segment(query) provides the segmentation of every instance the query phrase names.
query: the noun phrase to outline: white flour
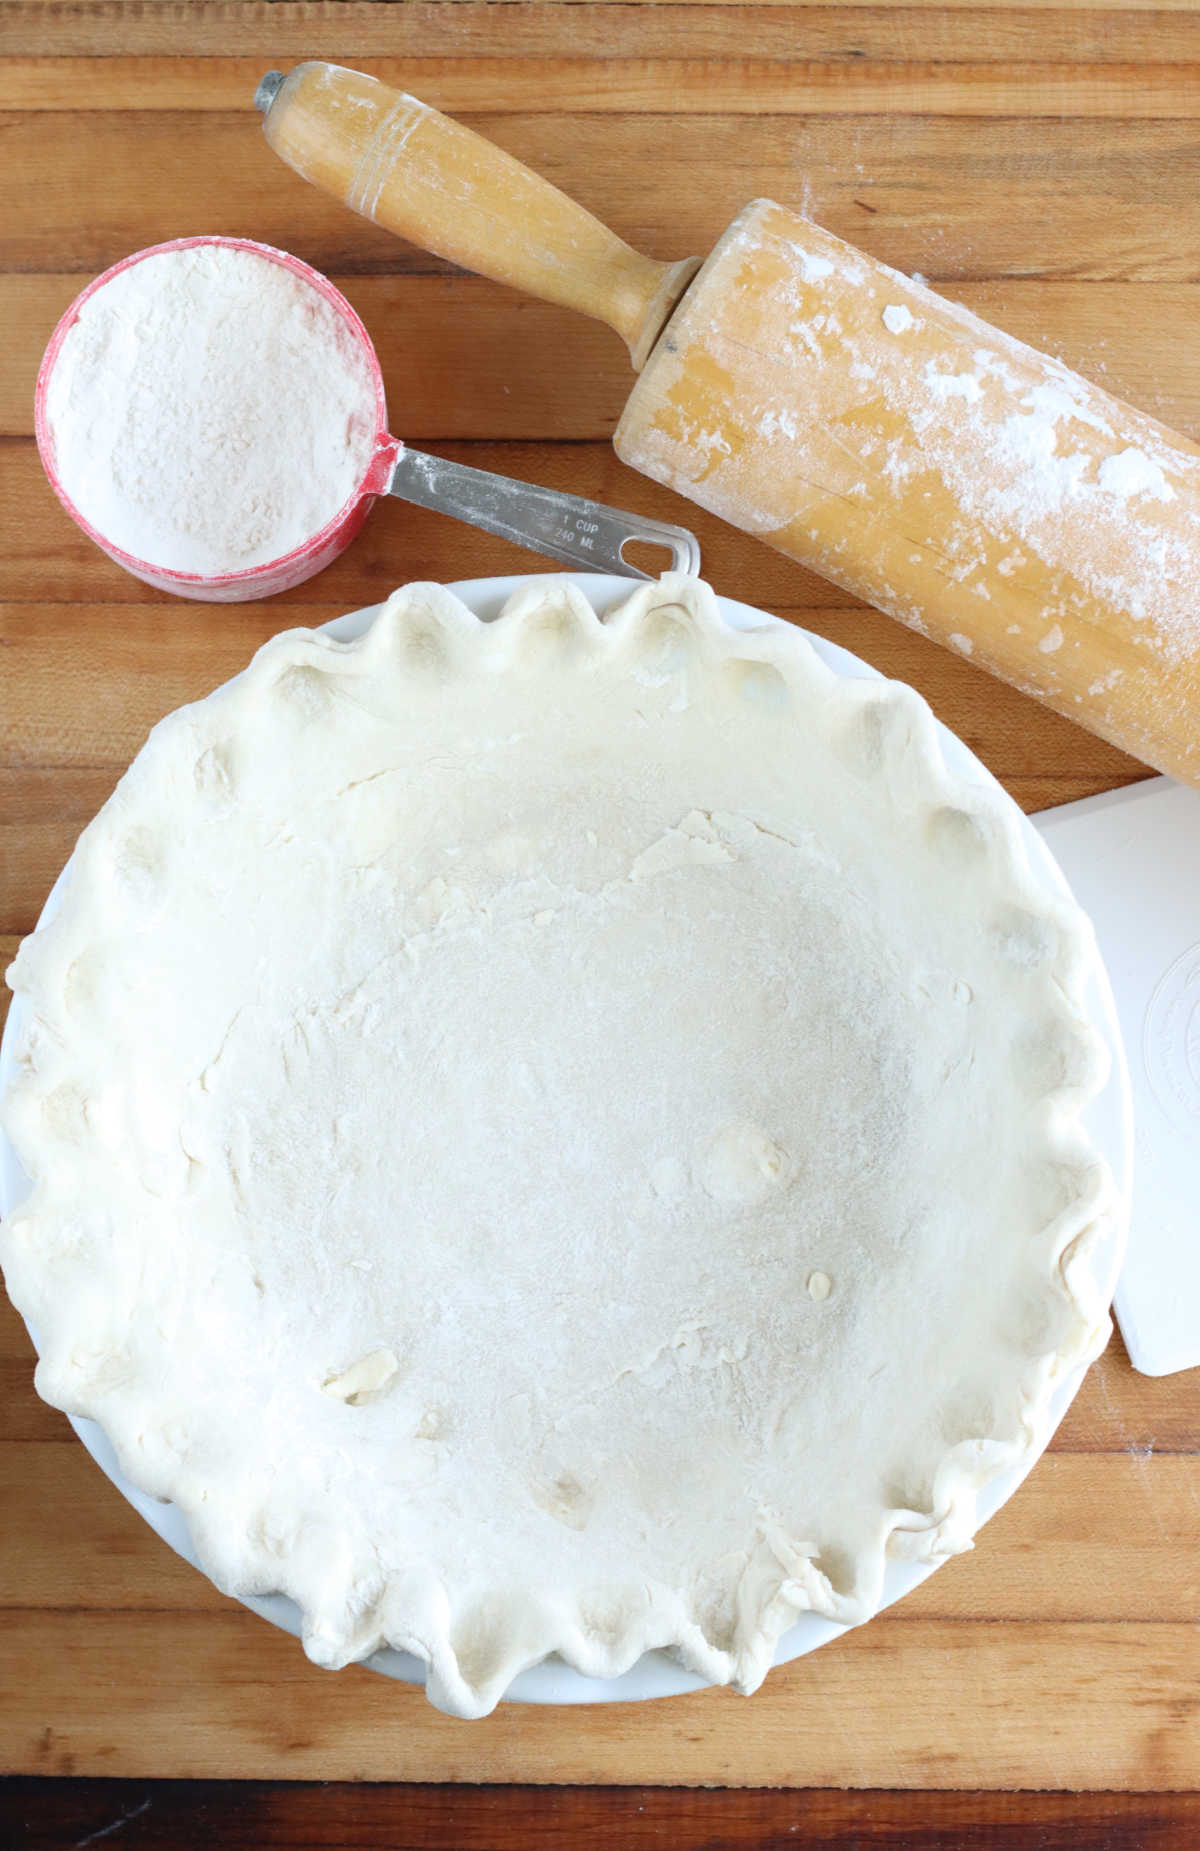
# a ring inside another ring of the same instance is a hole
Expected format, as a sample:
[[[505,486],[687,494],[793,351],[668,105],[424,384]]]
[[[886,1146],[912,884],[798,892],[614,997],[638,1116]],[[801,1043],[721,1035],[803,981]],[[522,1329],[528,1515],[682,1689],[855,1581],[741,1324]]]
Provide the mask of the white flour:
[[[352,495],[365,473],[373,442],[374,388],[367,362],[334,308],[295,273],[251,251],[209,244],[155,255],[125,270],[90,298],[65,340],[49,383],[46,406],[61,484],[73,504],[104,537],[140,560],[161,568],[211,575],[237,571],[281,557],[323,527]]]
[[[882,321],[890,333],[899,334],[909,331],[915,324],[915,319],[908,308],[903,305],[888,304],[882,311]]]

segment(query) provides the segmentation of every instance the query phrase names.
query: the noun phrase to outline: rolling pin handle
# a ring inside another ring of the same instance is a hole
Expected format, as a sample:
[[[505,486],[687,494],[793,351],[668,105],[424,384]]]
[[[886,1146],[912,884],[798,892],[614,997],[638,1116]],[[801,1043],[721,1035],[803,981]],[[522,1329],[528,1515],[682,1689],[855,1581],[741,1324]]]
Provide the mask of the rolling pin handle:
[[[584,208],[501,149],[410,95],[395,91],[367,74],[312,60],[285,75],[270,71],[259,84],[254,103],[264,113],[263,133],[275,153],[308,180],[365,217],[461,267],[608,323],[624,340],[640,369],[699,261],[663,262],[637,252]]]

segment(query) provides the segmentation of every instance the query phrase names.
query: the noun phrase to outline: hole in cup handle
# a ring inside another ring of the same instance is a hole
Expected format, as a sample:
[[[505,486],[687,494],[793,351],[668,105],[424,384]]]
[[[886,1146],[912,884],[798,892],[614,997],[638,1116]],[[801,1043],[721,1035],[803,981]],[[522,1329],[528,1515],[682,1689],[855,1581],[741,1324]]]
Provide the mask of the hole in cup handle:
[[[630,516],[631,530],[618,547],[619,557],[626,571],[645,578],[655,578],[668,569],[688,576],[699,576],[701,567],[700,544],[689,530],[663,523],[639,520]],[[660,557],[665,551],[669,561],[665,564]],[[629,548],[634,548],[634,558],[630,558]]]
[[[694,566],[681,562],[679,550],[666,540],[639,534],[630,535],[620,546],[620,558],[628,572],[637,572],[649,579],[656,579],[667,571],[680,572],[693,576],[698,576],[698,563]]]

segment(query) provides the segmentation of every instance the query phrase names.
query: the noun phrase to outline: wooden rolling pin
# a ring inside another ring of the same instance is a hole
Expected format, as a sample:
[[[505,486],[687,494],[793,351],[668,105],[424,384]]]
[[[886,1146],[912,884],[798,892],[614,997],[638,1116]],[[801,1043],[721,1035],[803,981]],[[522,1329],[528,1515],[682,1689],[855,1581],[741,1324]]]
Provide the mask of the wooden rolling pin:
[[[613,440],[619,457],[927,635],[936,638],[1163,771],[1200,785],[1200,448],[1068,370],[772,201],[745,207],[704,262],[660,263],[637,253],[566,196],[472,132],[366,75],[320,62],[265,77],[256,98],[271,147],[300,173],[362,214],[458,264],[609,323],[626,341],[639,374]]]

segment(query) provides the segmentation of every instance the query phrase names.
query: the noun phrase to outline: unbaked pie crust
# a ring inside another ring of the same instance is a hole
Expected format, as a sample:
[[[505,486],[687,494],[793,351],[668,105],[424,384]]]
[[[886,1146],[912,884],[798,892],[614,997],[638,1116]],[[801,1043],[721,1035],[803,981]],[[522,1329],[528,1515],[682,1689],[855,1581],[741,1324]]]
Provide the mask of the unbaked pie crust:
[[[163,721],[77,847],[58,915],[23,944],[10,978],[33,1012],[5,1122],[36,1188],[0,1235],[10,1294],[41,1335],[41,1395],[104,1426],[131,1481],[183,1509],[204,1567],[229,1594],[286,1591],[302,1608],[308,1655],[336,1667],[389,1643],[427,1660],[432,1701],[464,1717],[488,1712],[516,1672],[555,1651],[585,1674],[612,1678],[657,1646],[709,1680],[754,1690],[798,1612],[857,1623],[877,1608],[888,1555],[934,1559],[970,1546],[979,1487],[1042,1443],[1052,1385],[1102,1346],[1109,1325],[1090,1259],[1111,1195],[1108,1174],[1080,1121],[1108,1058],[1082,1000],[1097,953],[1085,918],[1031,876],[1010,801],[946,772],[928,708],[904,685],[835,677],[798,633],[728,629],[707,586],[676,577],[637,590],[603,622],[566,581],[529,580],[488,625],[436,584],[401,590],[356,642],[297,630],[269,641],[238,680]]]

